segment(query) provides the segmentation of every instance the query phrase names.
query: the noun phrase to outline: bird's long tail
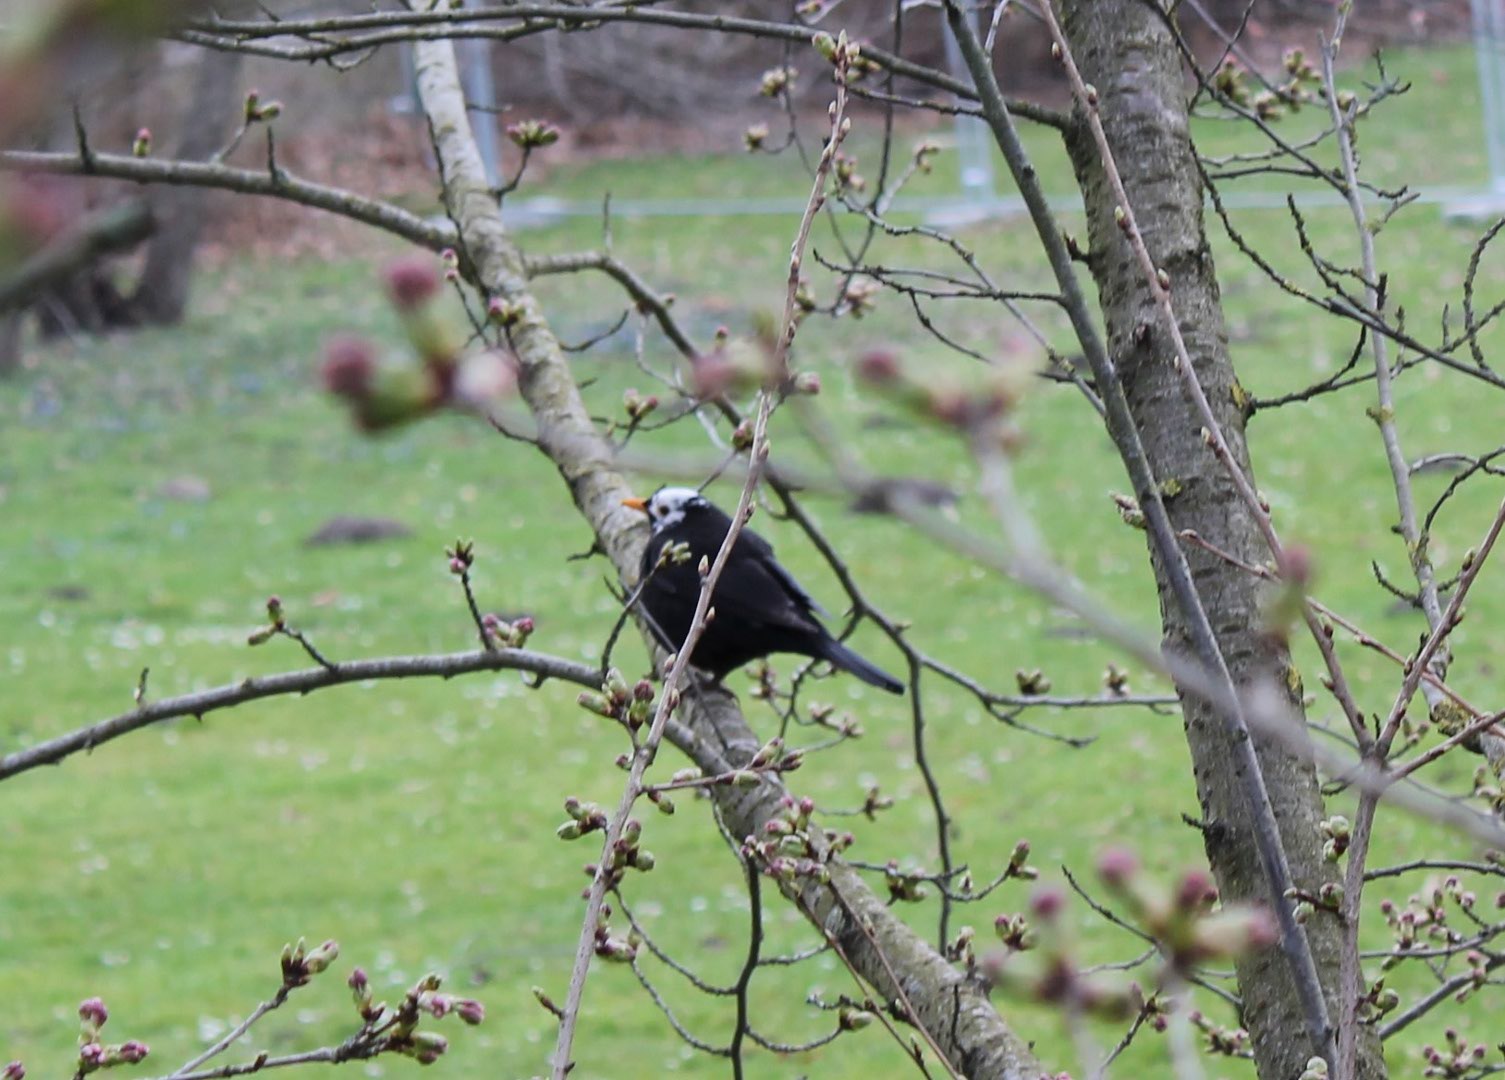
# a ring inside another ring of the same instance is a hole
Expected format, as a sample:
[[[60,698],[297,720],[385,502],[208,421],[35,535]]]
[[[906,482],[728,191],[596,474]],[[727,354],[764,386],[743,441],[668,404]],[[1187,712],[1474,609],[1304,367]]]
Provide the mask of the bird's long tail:
[[[903,694],[905,685],[832,637],[827,637],[822,641],[820,656],[838,668],[854,675],[868,684],[895,694]]]

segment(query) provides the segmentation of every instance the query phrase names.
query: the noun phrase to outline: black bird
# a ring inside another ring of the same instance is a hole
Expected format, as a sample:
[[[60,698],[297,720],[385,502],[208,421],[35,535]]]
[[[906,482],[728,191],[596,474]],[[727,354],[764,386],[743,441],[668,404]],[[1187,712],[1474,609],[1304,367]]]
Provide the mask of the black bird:
[[[738,536],[711,598],[716,615],[698,640],[691,662],[719,679],[729,672],[772,653],[793,653],[824,660],[872,685],[900,695],[904,685],[836,640],[815,617],[818,605],[785,568],[776,561],[769,543],[745,527]],[[699,563],[702,557],[713,561],[731,526],[731,518],[690,487],[663,487],[646,500],[630,497],[623,504],[647,514],[653,531],[644,553],[641,573],[646,581],[640,602],[663,646],[676,650],[687,638],[700,592]],[[687,543],[690,559],[657,567],[662,549],[669,543]]]

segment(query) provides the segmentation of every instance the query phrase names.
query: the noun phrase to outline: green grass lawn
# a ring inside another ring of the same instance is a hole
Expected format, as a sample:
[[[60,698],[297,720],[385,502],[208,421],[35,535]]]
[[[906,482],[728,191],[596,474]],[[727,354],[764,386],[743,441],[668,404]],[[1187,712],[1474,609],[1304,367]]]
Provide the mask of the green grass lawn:
[[[341,941],[340,964],[259,1028],[254,1045],[287,1052],[340,1039],[354,1020],[342,977],[356,963],[389,995],[430,969],[488,1006],[486,1026],[455,1032],[448,1074],[522,1077],[543,1070],[555,1026],[529,993],[535,983],[563,998],[593,843],[554,840],[565,795],[614,802],[622,740],[557,684],[533,692],[509,675],[446,684],[354,686],[152,729],[4,785],[0,800],[0,1060],[21,1056],[38,1076],[69,1068],[77,1000],[99,993],[113,1010],[109,1034],[147,1040],[161,1068],[185,1060],[276,988],[278,949],[297,935]],[[268,593],[334,658],[469,648],[472,627],[441,551],[458,536],[476,539],[482,605],[537,618],[536,648],[593,660],[615,615],[602,561],[570,559],[590,544],[553,468],[536,453],[463,419],[441,419],[377,440],[360,438],[311,382],[322,338],[348,328],[397,341],[373,268],[395,249],[375,238],[367,259],[283,266],[237,263],[204,278],[185,327],[49,349],[0,392],[0,748],[19,747],[126,709],[143,666],[154,698],[306,664],[290,641],[247,648]],[[1197,808],[1177,717],[1113,710],[1029,717],[1036,725],[1097,740],[1081,751],[999,726],[957,689],[928,688],[930,751],[957,822],[956,851],[985,878],[1026,837],[1045,876],[1082,868],[1109,842],[1131,843],[1157,875],[1201,863],[1200,841],[1179,819]],[[1405,577],[1388,477],[1364,387],[1253,420],[1255,468],[1284,533],[1315,548],[1319,596],[1404,650],[1423,626],[1373,585],[1370,559]],[[1001,689],[1017,668],[1043,667],[1061,692],[1094,693],[1114,652],[1082,636],[1072,619],[899,526],[818,498],[811,503],[869,593],[928,650]],[[1107,496],[1128,486],[1092,412],[1072,392],[1040,386],[1023,403],[1020,486],[1058,558],[1116,610],[1153,634],[1158,617],[1141,534],[1122,525]],[[740,332],[779,303],[792,219],[619,220],[615,252],[679,301],[680,316],[703,339],[721,322]],[[631,884],[638,913],[660,941],[714,982],[731,982],[744,954],[748,900],[704,804],[682,799],[679,814],[646,823],[659,868]],[[885,409],[852,383],[849,362],[871,345],[893,345],[937,379],[969,370],[924,337],[896,298],[863,320],[806,325],[797,360],[822,374],[828,415],[868,464],[974,488],[964,454],[944,435],[909,420],[879,423]],[[792,785],[831,809],[858,805],[871,782],[900,797],[900,808],[859,829],[855,856],[933,867],[935,842],[904,703],[843,678],[815,692],[861,718],[866,738],[810,760]],[[1469,55],[1447,50],[1392,58],[1416,89],[1363,128],[1367,158],[1380,176],[1459,185],[1482,175]],[[1346,359],[1351,333],[1282,297],[1220,241],[1216,248],[1240,377],[1257,397],[1303,384]],[[591,979],[575,1076],[726,1075],[726,1067],[679,1044],[626,968],[600,966]],[[1379,237],[1395,297],[1421,332],[1457,303],[1474,231],[1423,205],[1404,214]],[[1426,367],[1399,380],[1397,414],[1408,454],[1487,450],[1500,443],[1502,399],[1470,380]],[[741,157],[616,162],[559,172],[548,190],[563,195],[799,192],[805,181],[764,162],[746,179]],[[785,1042],[811,1038],[829,1024],[804,998],[852,991],[848,977],[827,957],[758,975],[759,1028]],[[1505,642],[1505,597],[1493,568],[1456,639],[1458,688],[1489,704]],[[755,1055],[751,1076],[897,1076],[903,1060],[877,1026],[802,1058]],[[544,280],[538,291],[565,340],[584,340],[613,322],[625,302],[606,281]],[[1048,279],[1023,220],[972,226],[964,236],[999,278],[1030,288]],[[596,413],[618,416],[624,387],[652,388],[624,335],[577,360]],[[1476,484],[1442,517],[1432,554],[1446,573],[1481,534],[1498,493]],[[413,535],[365,547],[306,548],[302,540],[334,513],[391,515]],[[647,968],[686,1026],[713,1043],[726,1038],[733,1014],[650,961]],[[837,583],[794,530],[764,516],[757,525],[818,597],[839,610]],[[1468,849],[1395,812],[1382,815],[1375,860]],[[1342,654],[1366,708],[1387,711],[1397,674],[1371,653],[1345,644]],[[1001,1002],[1056,1068],[1077,1068],[1057,1021],[1026,1003]],[[1011,331],[992,307],[939,312],[947,333],[988,352]],[[1309,281],[1283,212],[1240,213],[1288,272]],[[1132,956],[1137,943],[1077,907],[1074,925],[1089,961]],[[525,235],[531,252],[563,252],[597,245],[599,223],[578,218]],[[1313,210],[1313,238],[1339,259],[1356,247],[1344,212]],[[985,931],[996,913],[1023,910],[1029,888],[1012,883],[959,918]],[[771,952],[809,944],[801,919],[777,901],[767,911]],[[1164,1067],[1161,1037],[1144,1034],[1123,1061],[1121,1076],[1157,1075]],[[1445,1024],[1440,1014],[1398,1039],[1391,1058],[1412,1067]],[[872,259],[945,266],[937,252],[893,240]],[[1448,1014],[1465,1033],[1496,1042],[1485,1004]],[[639,441],[650,452],[704,445],[686,425]],[[1505,264],[1488,255],[1479,276],[1486,305],[1505,289]],[[775,453],[808,460],[792,422],[776,419]],[[1466,790],[1472,760],[1437,767],[1432,783]],[[1197,134],[1219,153],[1234,146],[1229,125],[1201,124]],[[890,669],[898,657],[867,628],[857,646]],[[671,372],[673,351],[650,332],[642,359]],[[1063,158],[1041,150],[1050,190],[1067,190]],[[207,485],[207,499],[174,498],[170,482],[189,476]],[[1403,970],[1392,984],[1413,995],[1431,982]],[[645,657],[634,641],[619,656],[635,674]],[[1252,1075],[1244,1065],[1214,1061],[1212,1075]],[[1065,325],[1042,314],[1042,324],[1068,349]],[[411,1067],[382,1061],[363,1067],[372,1077]],[[905,911],[933,933],[934,908]],[[753,723],[771,730],[774,718],[749,701]],[[925,184],[947,191],[946,164]],[[1446,478],[1420,481],[1429,500]]]

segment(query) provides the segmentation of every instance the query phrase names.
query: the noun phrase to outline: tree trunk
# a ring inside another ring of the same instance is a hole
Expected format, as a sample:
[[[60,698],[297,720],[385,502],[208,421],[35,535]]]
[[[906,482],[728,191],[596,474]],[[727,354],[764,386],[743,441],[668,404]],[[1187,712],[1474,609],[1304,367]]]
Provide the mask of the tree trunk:
[[[139,322],[166,325],[180,323],[186,309],[192,283],[194,252],[205,222],[212,193],[200,187],[161,187],[152,194],[152,211],[159,228],[147,249],[146,260],[130,303]],[[194,68],[191,94],[182,115],[179,140],[173,157],[194,161],[210,158],[227,140],[241,101],[238,79],[243,60],[241,54],[204,49]]]
[[[12,375],[19,370],[21,359],[21,347],[24,315],[19,312],[0,313],[0,380]]]
[[[1189,134],[1185,84],[1175,43],[1161,16],[1141,0],[1061,0],[1064,28],[1084,78],[1098,90],[1102,120],[1149,251],[1173,282],[1174,307],[1197,374],[1238,462],[1251,476],[1244,425],[1203,215],[1203,196]],[[1114,215],[1116,203],[1085,122],[1076,124],[1066,139],[1088,214],[1091,270],[1098,286],[1108,345],[1176,530],[1191,529],[1238,558],[1259,564],[1270,557],[1251,512],[1200,435],[1202,423],[1185,395],[1155,301]],[[1204,843],[1223,895],[1228,899],[1265,900],[1269,896],[1225,728],[1208,704],[1183,694],[1185,723],[1202,810]],[[1254,577],[1199,549],[1186,554],[1230,671],[1241,688],[1261,683],[1282,686],[1290,709],[1300,716],[1300,681],[1286,647],[1262,630],[1265,589]],[[1293,1080],[1314,1051],[1287,962],[1277,949],[1247,955],[1237,966],[1243,1013],[1261,1078]],[[1296,885],[1313,891],[1338,876],[1322,856],[1319,826],[1325,811],[1313,767],[1281,743],[1256,736],[1257,751]],[[1332,916],[1319,911],[1305,926],[1334,1019],[1342,1014],[1332,999],[1338,980],[1341,928]],[[1155,559],[1167,649],[1189,654],[1187,626]],[[1360,1036],[1362,1078],[1386,1075],[1377,1037],[1369,1027]]]
[[[586,410],[564,354],[527,284],[522,255],[505,229],[472,137],[450,42],[425,40],[416,46],[419,93],[440,160],[446,207],[460,230],[458,249],[473,280],[488,294],[509,301],[522,313],[510,337],[521,365],[521,392],[536,422],[539,448],[553,461],[622,581],[636,577],[646,532],[641,517],[624,509],[620,501],[631,493],[616,468],[612,453]],[[977,984],[967,979],[888,909],[856,872],[836,861],[826,886],[806,880],[792,898],[805,916],[836,939],[861,976],[888,1000],[896,998],[895,975],[922,1023],[958,1071],[972,1080],[1038,1080],[1045,1073],[1026,1043],[1009,1028]],[[761,744],[730,693],[691,685],[685,688],[679,718],[669,729],[669,740],[709,774],[746,765]],[[711,791],[732,836],[761,835],[765,823],[780,812],[784,786],[768,777],[753,789],[716,786]]]

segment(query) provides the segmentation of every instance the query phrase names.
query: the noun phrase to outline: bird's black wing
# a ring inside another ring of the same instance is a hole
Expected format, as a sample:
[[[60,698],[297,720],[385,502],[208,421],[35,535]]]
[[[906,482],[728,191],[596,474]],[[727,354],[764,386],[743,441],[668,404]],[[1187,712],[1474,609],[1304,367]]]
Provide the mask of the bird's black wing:
[[[744,528],[738,539],[738,548],[742,547],[745,541],[748,548],[755,553],[791,597],[807,612],[816,612],[822,615],[828,614],[825,610],[800,584],[787,569],[777,562],[771,544],[755,532]]]
[[[810,613],[816,605],[786,570],[777,564],[766,541],[744,530],[740,535],[712,594],[718,622],[752,628],[763,628],[807,633],[819,626]],[[696,564],[700,554],[714,559],[715,550],[696,552],[689,563],[659,567],[650,586],[672,621],[677,623],[686,608],[692,610],[699,596],[700,579]],[[672,634],[676,631],[665,625],[665,630]]]

